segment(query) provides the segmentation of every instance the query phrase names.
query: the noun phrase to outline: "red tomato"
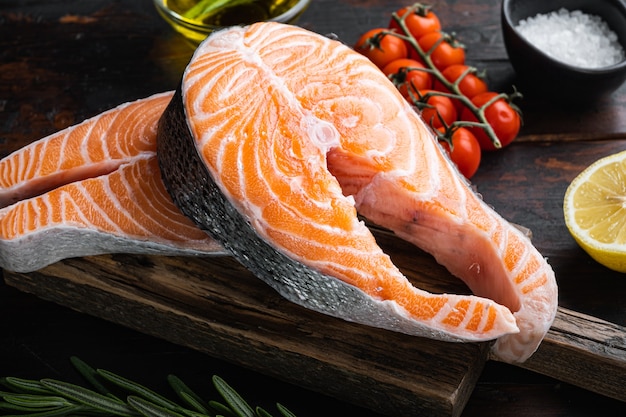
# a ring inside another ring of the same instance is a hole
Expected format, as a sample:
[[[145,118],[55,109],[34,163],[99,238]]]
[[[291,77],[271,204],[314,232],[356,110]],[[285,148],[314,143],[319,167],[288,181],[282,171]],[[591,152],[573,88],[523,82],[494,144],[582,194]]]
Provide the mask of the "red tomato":
[[[432,50],[430,53],[430,57],[434,65],[437,69],[442,70],[451,65],[460,64],[465,64],[465,51],[463,47],[457,44],[454,40],[440,32],[432,32],[423,36],[418,39],[418,43],[425,54]]]
[[[479,167],[481,159],[481,149],[478,141],[471,131],[463,127],[454,130],[451,138],[452,150],[448,141],[440,139],[439,141],[459,170],[468,180],[475,174]],[[438,128],[440,132],[444,133],[446,129]]]
[[[383,73],[391,79],[405,98],[409,98],[409,87],[414,91],[432,88],[433,80],[432,74],[421,69],[425,69],[424,65],[415,60],[404,58],[395,60],[383,67]]]
[[[444,126],[443,121],[447,126],[457,120],[457,112],[450,98],[440,95],[434,94],[420,101],[424,102],[430,106],[428,107],[421,107],[421,116],[425,122],[434,128],[438,128]],[[433,90],[419,90],[419,96],[425,96],[429,93],[437,93]]]
[[[518,133],[521,126],[521,118],[519,113],[508,101],[503,98],[499,98],[493,103],[486,107],[484,111],[486,120],[491,126],[500,142],[503,148],[507,146],[514,140]],[[469,127],[479,142],[482,150],[493,150],[497,149],[485,132],[481,127]],[[477,95],[471,99],[475,106],[481,108],[499,94],[493,92],[485,92]],[[464,108],[461,115],[462,120],[477,122],[477,118],[474,115],[468,108]]]
[[[426,7],[418,7],[411,10],[410,14],[406,16],[404,21],[410,34],[416,39],[418,39],[427,33],[434,32],[441,30],[441,25],[438,16]],[[402,33],[402,29],[396,20],[392,18],[389,25],[389,29],[395,29],[400,33]],[[396,12],[398,17],[402,17],[409,11],[409,7],[404,7]]]
[[[363,34],[356,43],[354,49],[367,57],[377,66],[381,69],[389,63],[394,60],[408,57],[408,52],[404,41],[390,33],[383,33],[390,30],[383,28],[374,28]]]
[[[442,71],[442,74],[449,82],[454,83],[462,76],[464,77],[458,82],[458,88],[463,95],[470,99],[479,94],[488,91],[488,87],[485,81],[474,72],[473,71],[467,72],[470,67],[462,64],[457,64],[449,66]],[[449,91],[439,80],[435,80],[433,89],[440,91],[449,92]],[[453,100],[459,114],[462,112],[463,105],[461,101],[457,100]]]

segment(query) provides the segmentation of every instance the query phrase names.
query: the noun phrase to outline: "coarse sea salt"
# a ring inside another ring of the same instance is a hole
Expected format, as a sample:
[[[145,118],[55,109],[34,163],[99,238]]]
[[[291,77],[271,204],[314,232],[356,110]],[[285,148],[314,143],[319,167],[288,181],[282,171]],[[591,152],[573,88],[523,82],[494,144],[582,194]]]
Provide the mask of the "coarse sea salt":
[[[579,10],[569,11],[563,8],[555,11],[521,20],[516,28],[521,35],[538,48],[555,59],[571,65],[583,68],[599,68],[617,64],[625,59],[624,49],[620,44],[617,36],[599,16],[587,14]]]

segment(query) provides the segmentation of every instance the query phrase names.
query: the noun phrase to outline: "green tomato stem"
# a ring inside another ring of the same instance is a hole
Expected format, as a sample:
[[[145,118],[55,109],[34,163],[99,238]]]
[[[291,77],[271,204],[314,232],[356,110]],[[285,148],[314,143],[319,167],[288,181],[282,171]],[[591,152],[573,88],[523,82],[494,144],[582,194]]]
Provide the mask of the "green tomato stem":
[[[432,62],[431,56],[436,47],[445,40],[445,35],[440,38],[428,51],[424,51],[416,40],[411,34],[405,22],[406,17],[417,10],[421,10],[424,6],[416,2],[401,18],[396,12],[391,15],[398,24],[402,30],[402,34],[390,30],[388,33],[404,40],[416,51],[427,67],[423,69],[417,67],[416,69],[431,73],[436,79],[448,89],[452,93],[440,92],[432,92],[418,97],[409,90],[409,95],[414,104],[419,108],[426,106],[422,103],[435,94],[458,100],[477,118],[478,122],[463,121],[459,120],[452,123],[452,126],[445,126],[448,133],[450,127],[478,127],[483,129],[496,149],[503,147],[491,125],[488,122],[485,115],[485,109],[499,99],[503,98],[509,101],[510,97],[506,94],[502,93],[498,95],[481,107],[476,106],[471,100],[460,91],[460,82],[469,74],[477,70],[471,66],[453,82],[450,82]],[[520,95],[516,91],[515,96]]]

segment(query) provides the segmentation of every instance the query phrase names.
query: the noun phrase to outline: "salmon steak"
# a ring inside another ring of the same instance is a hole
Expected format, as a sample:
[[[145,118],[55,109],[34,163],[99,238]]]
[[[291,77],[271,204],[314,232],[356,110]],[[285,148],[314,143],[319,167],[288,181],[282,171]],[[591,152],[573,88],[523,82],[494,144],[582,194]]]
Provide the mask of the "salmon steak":
[[[123,105],[32,143],[0,160],[0,267],[17,272],[32,272],[64,258],[111,253],[132,253],[186,255],[222,255],[226,254],[219,244],[202,231],[175,206],[162,181],[156,156],[156,134],[159,119],[172,97],[173,92],[166,92]]]
[[[557,306],[557,286],[552,268],[522,232],[499,215],[478,196],[445,155],[430,130],[383,73],[366,58],[341,43],[298,27],[274,23],[261,23],[214,32],[198,47],[183,75],[180,86],[159,121],[157,154],[164,182],[176,205],[253,273],[286,298],[312,310],[362,324],[444,341],[493,341],[492,355],[505,362],[523,362],[536,350],[554,320]],[[471,295],[429,293],[413,285],[379,246],[363,219],[391,231],[431,255],[471,289]]]

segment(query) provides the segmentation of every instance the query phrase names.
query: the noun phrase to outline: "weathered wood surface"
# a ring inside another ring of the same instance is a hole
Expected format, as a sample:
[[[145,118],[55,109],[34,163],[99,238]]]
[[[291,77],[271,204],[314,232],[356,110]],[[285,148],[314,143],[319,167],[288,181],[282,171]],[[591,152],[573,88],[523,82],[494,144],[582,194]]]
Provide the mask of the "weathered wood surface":
[[[463,409],[483,368],[488,348],[485,344],[457,344],[437,342],[358,325],[309,311],[285,300],[230,258],[193,259],[147,256],[113,255],[69,260],[58,263],[31,274],[4,273],[8,284],[46,299],[209,354],[240,365],[387,415],[459,416]],[[433,280],[441,273],[440,268],[424,256],[411,256],[412,248],[405,246],[407,252],[397,251],[399,258],[423,259],[410,265],[416,271],[432,271],[416,277],[424,282],[437,283],[430,288],[451,289],[459,285]]]
[[[483,378],[471,396],[463,415],[592,415],[595,404],[609,405],[618,409],[614,415],[626,415],[626,405],[585,394],[540,378],[536,390],[523,380],[513,385],[505,374],[519,375],[513,367],[486,364],[487,371],[502,371],[478,376],[486,354],[485,346],[442,347],[455,366],[449,367],[448,378],[435,379],[436,390],[429,391],[430,379],[421,379],[421,369],[434,359],[436,365],[449,366],[432,358],[435,341],[411,351],[426,359],[403,362],[406,358],[385,354],[385,349],[410,349],[404,337],[373,330],[386,344],[367,334],[361,328],[302,310],[278,298],[265,287],[225,260],[229,272],[242,274],[252,294],[264,294],[258,311],[242,308],[250,298],[235,297],[236,281],[224,281],[225,288],[203,289],[203,299],[189,293],[175,277],[182,271],[201,287],[210,281],[202,277],[210,271],[223,270],[226,267],[208,268],[207,261],[113,255],[62,262],[29,276],[5,273],[6,282],[55,302],[206,352],[255,370],[267,364],[265,372],[315,390],[326,375],[328,394],[354,403],[371,391],[362,405],[386,412],[407,415],[407,409],[459,414],[476,378]],[[525,113],[525,125],[515,145],[500,153],[487,154],[474,181],[479,191],[506,218],[533,230],[533,241],[554,267],[560,285],[560,306],[563,308],[546,342],[526,366],[537,372],[623,400],[624,366],[623,326],[626,325],[626,278],[596,264],[569,237],[561,215],[562,197],[569,181],[594,159],[626,148],[626,85],[609,98],[574,108],[555,107],[547,99],[527,97],[520,104]],[[127,101],[174,88],[193,51],[161,21],[149,1],[18,1],[0,4],[0,154],[2,156],[34,140]],[[507,90],[515,83],[515,75],[506,58],[499,27],[498,3],[489,0],[433,1],[446,29],[455,31],[468,47],[468,60],[481,69],[488,69],[489,83],[496,90]],[[303,26],[322,33],[336,32],[347,44],[373,26],[386,26],[391,11],[407,3],[378,0],[315,0],[300,21]],[[1,321],[10,336],[0,346],[18,357],[40,358],[63,349],[61,341],[53,345],[35,335],[22,336],[21,327],[32,329],[36,319],[43,324],[54,317],[37,317],[36,312],[20,312],[12,297],[2,307],[8,319]],[[394,242],[398,261],[429,290],[466,290],[424,254],[411,255]],[[371,351],[350,355],[341,348],[358,348],[357,344],[332,332],[340,329],[362,343],[373,344]],[[243,319],[266,318],[269,335],[283,334],[290,338],[272,337]],[[183,330],[198,326],[204,333],[202,347],[193,334]],[[210,305],[218,309],[204,325],[193,318],[205,316]],[[302,363],[306,371],[294,376],[286,364]],[[15,369],[9,357],[0,359],[0,369]],[[61,323],[53,324],[56,334],[72,334]],[[116,333],[96,320],[97,331]],[[458,349],[471,360],[454,361]],[[40,326],[38,332],[51,339],[52,331]],[[71,321],[80,327],[79,323],[95,323],[88,317]],[[217,341],[206,337],[211,331],[224,335]],[[329,348],[339,352],[337,359],[327,359]],[[125,340],[131,344],[143,336],[130,334]],[[106,345],[123,359],[124,350]],[[280,345],[280,350],[269,350],[268,346]],[[542,389],[549,387],[551,395],[544,395]],[[451,387],[457,385],[461,390],[454,394]],[[318,330],[322,325],[332,337]],[[303,336],[308,344],[297,343]]]
[[[626,328],[621,326],[563,308],[559,308],[554,324],[537,352],[526,362],[521,366],[617,399],[626,402]]]

